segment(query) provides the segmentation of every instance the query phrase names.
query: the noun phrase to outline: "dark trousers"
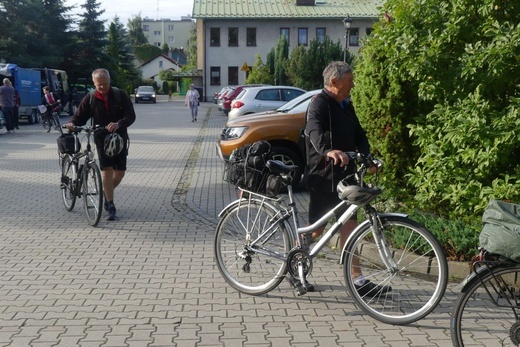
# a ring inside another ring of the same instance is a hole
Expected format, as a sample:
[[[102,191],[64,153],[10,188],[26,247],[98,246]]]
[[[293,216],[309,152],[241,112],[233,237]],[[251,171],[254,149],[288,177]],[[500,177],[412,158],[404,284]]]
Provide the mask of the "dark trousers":
[[[15,126],[13,118],[13,107],[1,107],[2,113],[3,113],[6,126],[6,128],[8,131],[13,130]]]

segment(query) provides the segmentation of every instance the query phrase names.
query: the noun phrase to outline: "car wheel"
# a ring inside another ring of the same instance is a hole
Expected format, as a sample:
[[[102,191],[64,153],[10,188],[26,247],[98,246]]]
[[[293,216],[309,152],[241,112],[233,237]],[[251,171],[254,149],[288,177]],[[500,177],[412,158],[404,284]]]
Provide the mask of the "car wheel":
[[[304,169],[303,164],[299,156],[292,150],[286,147],[281,147],[274,146],[271,150],[272,155],[272,159],[280,161],[287,165],[295,165],[299,167],[299,170],[292,175],[292,179],[291,184],[293,187],[297,187],[301,179],[302,174]]]

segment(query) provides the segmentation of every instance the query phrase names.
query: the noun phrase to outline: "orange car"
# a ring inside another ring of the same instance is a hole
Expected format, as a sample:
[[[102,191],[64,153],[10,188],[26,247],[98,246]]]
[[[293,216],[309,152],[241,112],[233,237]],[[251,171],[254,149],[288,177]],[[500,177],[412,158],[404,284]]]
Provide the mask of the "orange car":
[[[296,165],[300,167],[300,171],[295,174],[293,178],[292,185],[297,186],[300,181],[304,169],[305,161],[305,152],[303,139],[301,134],[305,126],[305,117],[307,108],[311,98],[322,90],[318,89],[306,93],[288,102],[276,110],[259,113],[238,117],[237,119],[228,121],[221,133],[220,138],[217,142],[218,150],[223,154],[224,158],[228,158],[233,150],[247,144],[250,144],[260,140],[268,141],[271,145],[271,150],[273,154],[273,159],[279,160],[287,164]]]

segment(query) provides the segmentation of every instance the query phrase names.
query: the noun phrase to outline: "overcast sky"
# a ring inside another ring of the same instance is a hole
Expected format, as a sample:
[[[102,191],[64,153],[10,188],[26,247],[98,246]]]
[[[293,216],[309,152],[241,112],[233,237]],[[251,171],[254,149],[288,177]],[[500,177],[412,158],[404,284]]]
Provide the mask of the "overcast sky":
[[[193,0],[97,0],[101,4],[100,8],[105,10],[101,18],[108,21],[107,24],[117,15],[119,17],[122,24],[126,25],[129,19],[136,15],[140,14],[142,18],[147,17],[153,19],[171,19],[178,20],[183,16],[191,15],[193,8]],[[84,4],[86,0],[64,0],[65,6],[71,6],[76,5],[76,9],[71,12],[75,14],[84,12],[80,5]]]

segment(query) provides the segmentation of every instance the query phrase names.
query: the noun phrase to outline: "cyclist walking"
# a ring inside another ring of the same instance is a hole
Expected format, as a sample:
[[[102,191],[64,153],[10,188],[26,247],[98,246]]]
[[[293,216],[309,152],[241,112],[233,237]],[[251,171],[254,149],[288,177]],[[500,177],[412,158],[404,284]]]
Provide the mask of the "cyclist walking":
[[[133,124],[136,118],[132,102],[128,95],[120,89],[110,86],[110,75],[107,69],[97,69],[92,72],[92,79],[96,90],[86,95],[80,103],[74,115],[66,126],[69,130],[73,130],[76,125],[84,125],[91,117],[95,125],[105,126],[105,131],[101,131],[95,134],[94,140],[96,144],[102,174],[103,188],[105,196],[105,208],[108,212],[107,220],[116,220],[116,208],[114,202],[114,190],[121,183],[126,171],[129,138],[127,128]]]
[[[307,158],[305,177],[310,196],[309,211],[309,224],[315,223],[321,216],[340,202],[336,188],[338,183],[349,175],[355,172],[355,163],[349,163],[349,158],[345,151],[358,151],[364,154],[370,154],[370,146],[366,135],[355,113],[354,108],[350,100],[350,93],[354,85],[353,72],[351,67],[346,63],[338,61],[333,61],[323,70],[324,86],[322,92],[313,97],[309,105],[306,116],[305,139]],[[375,285],[365,280],[358,267],[354,266],[353,271],[356,275],[360,290],[366,292],[381,292],[381,290],[373,290]],[[351,219],[344,224],[340,231],[340,249],[344,245],[349,235],[355,228],[357,224],[355,219]],[[313,240],[324,232],[325,225],[311,235]],[[383,293],[390,290],[389,286],[383,289]],[[339,211],[339,215],[345,211]]]

